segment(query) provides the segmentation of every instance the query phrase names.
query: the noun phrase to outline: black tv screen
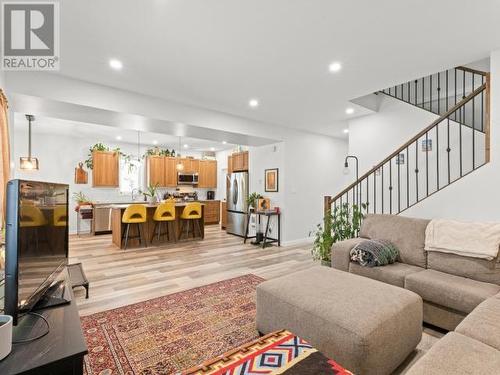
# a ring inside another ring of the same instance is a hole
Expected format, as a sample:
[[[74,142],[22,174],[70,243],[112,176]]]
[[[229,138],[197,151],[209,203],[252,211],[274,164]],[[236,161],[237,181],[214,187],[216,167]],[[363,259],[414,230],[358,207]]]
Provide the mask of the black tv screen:
[[[10,180],[7,186],[6,232],[5,295],[5,314],[13,316],[15,325],[19,314],[30,311],[44,294],[67,263],[68,257],[68,185],[62,184],[22,180]]]

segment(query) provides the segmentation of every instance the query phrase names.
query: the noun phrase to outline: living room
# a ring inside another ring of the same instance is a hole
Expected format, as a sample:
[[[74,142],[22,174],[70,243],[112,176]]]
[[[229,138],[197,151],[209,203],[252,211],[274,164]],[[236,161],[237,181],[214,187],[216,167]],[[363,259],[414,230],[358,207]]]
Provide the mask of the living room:
[[[500,221],[497,213],[499,101],[500,35],[495,17],[499,6],[492,0],[479,6],[463,2],[433,4],[432,10],[421,4],[342,2],[204,2],[195,0],[163,2],[43,2],[32,8],[23,2],[2,3],[4,31],[0,87],[2,91],[1,132],[2,294],[5,315],[0,315],[0,373],[173,374],[257,373],[324,374],[475,374],[496,373],[500,365],[500,328],[495,317],[500,311]],[[442,33],[434,25],[453,26],[457,19],[483,19],[480,29]],[[48,43],[53,47],[43,53],[19,51]]]

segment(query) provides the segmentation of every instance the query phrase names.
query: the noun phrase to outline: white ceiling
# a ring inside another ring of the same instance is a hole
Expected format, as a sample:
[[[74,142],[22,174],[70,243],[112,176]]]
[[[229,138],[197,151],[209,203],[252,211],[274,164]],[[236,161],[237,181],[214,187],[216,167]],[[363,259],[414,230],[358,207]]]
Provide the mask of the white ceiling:
[[[266,122],[333,135],[341,135],[349,100],[395,84],[489,56],[490,51],[500,48],[499,1],[441,0],[437,1],[365,0],[161,0],[89,0],[83,1],[61,0],[61,74],[85,80],[218,110]],[[112,71],[107,64],[110,57],[122,60],[125,67],[120,72]],[[333,61],[340,61],[344,68],[337,74],[328,73],[328,65]],[[260,106],[253,110],[246,105],[250,98],[259,98]],[[366,113],[364,109],[357,106],[354,116]]]
[[[51,134],[62,136],[91,139],[93,143],[101,142],[114,144],[119,143],[127,143],[136,145],[138,141],[138,132],[133,130],[123,129],[118,129],[115,127],[59,119],[46,117],[36,116],[35,120],[32,124],[32,134]],[[235,145],[189,137],[181,137],[181,152],[194,151],[220,151],[230,149]],[[158,147],[179,150],[179,137],[160,133],[144,132],[140,132],[140,144],[153,147],[157,145]],[[25,117],[25,114],[15,113],[14,122],[14,128],[19,131],[24,132],[28,135],[28,122]],[[186,143],[189,148],[183,148]]]

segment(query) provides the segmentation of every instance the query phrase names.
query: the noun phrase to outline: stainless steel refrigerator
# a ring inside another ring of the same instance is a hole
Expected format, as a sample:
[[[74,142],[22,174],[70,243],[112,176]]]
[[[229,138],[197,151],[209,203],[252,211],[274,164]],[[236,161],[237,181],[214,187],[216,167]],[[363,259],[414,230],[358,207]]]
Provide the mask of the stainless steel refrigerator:
[[[248,172],[236,172],[227,175],[226,201],[227,205],[227,224],[226,231],[228,233],[240,236],[244,236],[247,222],[247,214],[248,208],[247,203],[248,193],[248,183],[249,181]]]

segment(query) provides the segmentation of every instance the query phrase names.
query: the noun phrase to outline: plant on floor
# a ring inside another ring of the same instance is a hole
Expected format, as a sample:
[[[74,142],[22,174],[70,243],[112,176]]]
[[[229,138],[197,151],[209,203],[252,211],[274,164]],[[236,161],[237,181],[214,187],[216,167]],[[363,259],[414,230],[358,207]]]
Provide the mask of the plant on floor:
[[[254,208],[256,207],[257,201],[258,199],[262,199],[263,197],[261,194],[254,192],[247,197],[247,204],[249,209]]]
[[[314,237],[313,247],[311,252],[314,260],[320,260],[325,265],[330,265],[331,261],[331,248],[334,243],[356,237],[359,231],[363,217],[368,204],[363,203],[359,206],[345,203],[334,208],[333,213],[328,210],[323,220],[323,224],[318,224],[316,229],[313,233]]]

